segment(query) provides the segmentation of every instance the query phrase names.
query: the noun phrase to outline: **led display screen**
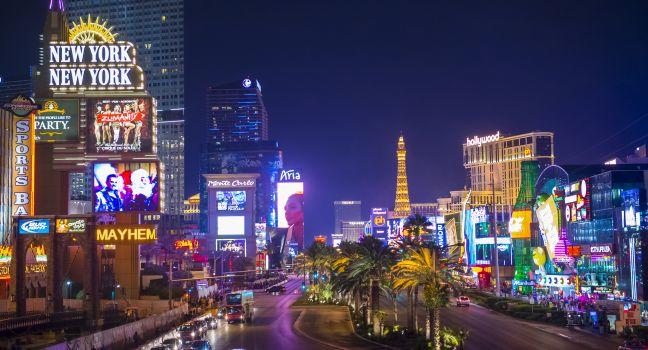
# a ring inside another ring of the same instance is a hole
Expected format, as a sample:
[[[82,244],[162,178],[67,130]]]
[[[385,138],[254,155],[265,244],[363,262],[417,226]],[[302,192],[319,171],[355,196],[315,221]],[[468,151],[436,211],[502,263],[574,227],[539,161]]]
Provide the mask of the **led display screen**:
[[[623,209],[622,213],[623,227],[633,227],[640,226],[641,221],[640,212],[640,198],[638,189],[631,189],[627,190],[621,190],[621,197]]]
[[[87,142],[88,153],[137,153],[141,152],[148,153],[152,152],[153,128],[153,123],[151,101],[150,97],[128,97],[120,98],[113,98],[88,99],[87,105],[89,126]]]
[[[217,247],[217,251],[224,251],[233,253],[245,256],[246,254],[246,239],[218,239],[216,241]]]
[[[219,236],[234,235],[244,235],[245,231],[245,220],[244,216],[217,216],[217,231]]]
[[[94,188],[94,212],[135,212],[160,211],[159,195],[160,189],[158,167],[156,162],[121,162],[117,163],[94,163],[93,168]]]
[[[303,225],[303,190],[303,182],[281,182],[277,184],[277,200],[279,216],[278,217],[278,228],[286,228],[293,225],[299,224]]]
[[[531,211],[527,210],[521,211],[513,211],[512,216],[508,224],[509,228],[509,232],[512,238],[530,238],[531,236],[530,225],[532,220],[532,216]]]
[[[572,222],[590,220],[591,210],[591,189],[589,179],[583,179],[583,180],[573,183],[565,187],[565,218],[566,222]]]
[[[246,191],[216,191],[217,203],[217,209],[220,211],[242,211],[245,209],[246,201]]]
[[[556,256],[556,246],[559,240],[559,226],[558,210],[553,196],[549,196],[544,202],[540,203],[536,210],[536,214],[539,226],[543,239],[545,247],[551,260],[554,260]]]

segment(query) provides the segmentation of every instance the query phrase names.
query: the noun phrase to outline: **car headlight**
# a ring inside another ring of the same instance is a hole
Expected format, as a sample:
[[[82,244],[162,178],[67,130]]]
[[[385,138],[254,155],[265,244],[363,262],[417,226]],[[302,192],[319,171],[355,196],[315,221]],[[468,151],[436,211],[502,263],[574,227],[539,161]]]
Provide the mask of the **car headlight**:
[[[245,317],[242,315],[239,317],[242,319]]]
[[[213,327],[215,324],[215,323],[213,320],[210,325]]]
[[[196,334],[195,331],[192,331],[191,334],[192,337],[195,337]]]

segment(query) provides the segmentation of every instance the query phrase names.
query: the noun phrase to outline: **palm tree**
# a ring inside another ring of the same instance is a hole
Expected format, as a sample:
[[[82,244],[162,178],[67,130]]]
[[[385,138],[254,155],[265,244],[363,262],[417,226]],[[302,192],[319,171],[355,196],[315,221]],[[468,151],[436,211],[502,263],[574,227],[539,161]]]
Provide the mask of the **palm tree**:
[[[393,273],[389,273],[383,280],[380,285],[381,289],[388,295],[391,300],[393,304],[394,324],[398,324],[398,306],[397,299],[399,294],[399,290],[394,287],[395,277]]]
[[[299,275],[309,273],[310,284],[317,284],[320,278],[325,279],[330,278],[331,266],[334,256],[335,250],[331,247],[321,243],[316,242],[309,246],[306,250],[296,257],[294,265]]]
[[[362,295],[366,293],[366,288],[368,284],[367,276],[363,275],[351,275],[350,270],[351,263],[358,258],[359,244],[355,242],[343,241],[337,248],[337,252],[335,257],[331,264],[333,272],[331,280],[334,288],[338,293],[346,297],[349,305],[353,305],[353,310],[356,317],[359,316]]]
[[[371,236],[365,236],[359,245],[357,259],[350,262],[349,269],[349,278],[362,278],[363,275],[369,282],[369,299],[370,311],[367,316],[367,323],[373,323],[374,334],[380,334],[380,321],[377,314],[380,310],[380,282],[389,271],[394,260],[394,256],[392,250],[380,240]]]
[[[431,232],[429,228],[432,224],[427,217],[419,214],[415,214],[408,217],[403,227],[403,233],[399,243],[399,246],[406,257],[406,255],[410,248],[418,247],[422,244],[421,237],[422,236]],[[419,291],[418,286],[407,289],[407,296],[408,303],[407,312],[407,328],[411,330],[413,329],[418,333],[418,315],[416,312],[416,305],[418,305],[418,297]]]
[[[430,319],[434,320],[434,339],[435,349],[440,350],[440,308],[446,306],[449,301],[449,297],[450,279],[444,270],[442,271],[437,250],[433,247],[421,247],[417,248],[410,248],[409,256],[395,265],[394,270],[398,277],[394,283],[396,288],[402,289],[423,287],[423,291],[424,301],[428,312],[426,314],[426,336],[429,340],[431,336]]]
[[[409,241],[410,245],[414,245],[419,244],[422,236],[431,232],[429,228],[432,224],[427,217],[423,216],[419,214],[415,214],[407,218],[407,219],[403,226],[403,237],[405,241]]]

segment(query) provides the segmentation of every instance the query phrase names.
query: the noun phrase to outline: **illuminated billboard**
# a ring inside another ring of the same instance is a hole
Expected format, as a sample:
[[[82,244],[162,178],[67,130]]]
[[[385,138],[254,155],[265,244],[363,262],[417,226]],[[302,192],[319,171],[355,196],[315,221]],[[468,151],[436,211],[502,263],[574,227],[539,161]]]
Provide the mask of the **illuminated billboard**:
[[[303,183],[299,182],[293,183],[277,183],[277,197],[279,217],[278,218],[278,228],[287,228],[290,226],[301,223],[303,226]]]
[[[56,233],[84,233],[86,229],[86,219],[82,218],[66,218],[64,219],[56,219]]]
[[[42,108],[35,113],[35,141],[40,142],[74,142],[79,140],[79,100],[75,99],[46,99],[40,101]]]
[[[277,184],[277,198],[278,220],[278,225],[280,237],[286,237],[282,241],[296,243],[297,250],[304,249],[304,184],[302,181],[302,176],[300,171],[293,169],[281,169],[279,176],[279,181]]]
[[[591,220],[591,186],[588,178],[571,184],[565,187],[565,221],[568,222]]]
[[[245,209],[246,201],[246,191],[216,191],[217,205],[217,209],[220,211],[242,211]]]
[[[218,216],[217,218],[218,236],[233,235],[245,235],[245,216]]]
[[[540,230],[544,243],[546,249],[551,260],[554,260],[556,253],[556,246],[559,240],[559,218],[558,209],[555,203],[553,195],[550,196],[536,208],[536,213]]]
[[[41,219],[34,218],[30,219],[18,219],[18,234],[49,234],[50,230],[50,219]]]
[[[137,212],[160,211],[160,189],[158,165],[156,162],[121,162],[117,163],[93,163],[94,193],[94,212]]]
[[[150,97],[115,97],[109,98],[87,99],[88,126],[87,148],[89,153],[150,153],[153,149],[153,132],[152,101]]]
[[[509,222],[509,232],[512,238],[530,238],[531,236],[530,226],[532,219],[532,214],[530,210],[517,210],[512,212],[512,216]]]
[[[216,242],[217,247],[217,251],[223,251],[245,256],[246,254],[246,239],[217,239]]]
[[[39,108],[33,99],[22,96],[18,96],[9,103],[5,103],[2,107],[12,113],[11,122],[11,129],[7,135],[13,135],[10,146],[12,151],[10,164],[12,165],[11,176],[11,215],[16,216],[26,216],[33,215],[34,199],[34,176],[35,168],[34,157],[35,153],[34,128],[33,114],[31,112]]]

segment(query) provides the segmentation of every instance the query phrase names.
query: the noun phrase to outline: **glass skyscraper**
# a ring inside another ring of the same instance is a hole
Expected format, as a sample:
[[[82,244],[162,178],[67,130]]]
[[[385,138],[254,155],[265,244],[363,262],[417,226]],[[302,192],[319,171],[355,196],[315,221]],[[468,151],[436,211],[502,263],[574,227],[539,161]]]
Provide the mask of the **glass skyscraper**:
[[[338,234],[342,233],[342,222],[357,221],[361,221],[361,201],[334,201],[335,219],[334,217],[335,223],[334,233]]]
[[[209,142],[221,143],[226,142],[257,141],[268,140],[268,114],[262,99],[262,93],[261,86],[258,80],[251,78],[246,78],[239,81],[209,87],[207,93],[207,122]]]
[[[207,143],[203,145],[201,156],[200,174],[229,174],[256,173],[260,174],[256,187],[255,214],[256,223],[265,223],[270,232],[277,226],[276,198],[275,197],[279,170],[283,167],[282,153],[277,142],[271,141],[261,141],[259,142],[232,142],[223,144]],[[205,178],[200,176],[200,227],[202,232],[207,232],[207,192]]]
[[[184,0],[69,0],[65,1],[68,20],[79,25],[80,17],[85,21],[90,13],[93,22],[100,15],[101,21],[106,20],[108,25],[114,27],[118,34],[116,39],[130,41],[135,44],[138,56],[138,65],[144,70],[150,94],[158,100],[158,110],[165,110],[179,108],[184,108]]]

